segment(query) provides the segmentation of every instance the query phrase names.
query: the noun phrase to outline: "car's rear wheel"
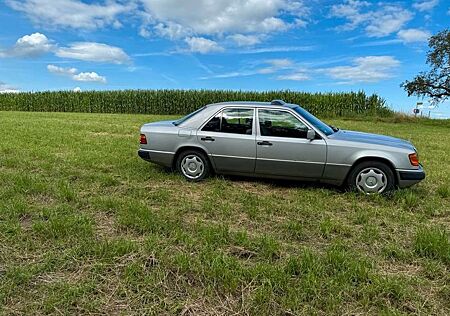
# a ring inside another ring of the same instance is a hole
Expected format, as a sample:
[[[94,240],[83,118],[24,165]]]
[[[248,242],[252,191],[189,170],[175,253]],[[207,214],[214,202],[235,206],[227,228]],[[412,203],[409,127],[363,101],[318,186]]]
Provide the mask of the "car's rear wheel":
[[[393,190],[395,187],[395,177],[391,168],[383,162],[377,161],[366,161],[359,164],[353,168],[349,175],[347,183],[350,189],[352,190],[361,192],[365,194],[383,194]]]
[[[189,181],[200,181],[206,178],[210,173],[210,166],[209,161],[205,154],[200,151],[194,150],[186,150],[178,155],[176,166],[177,170]]]

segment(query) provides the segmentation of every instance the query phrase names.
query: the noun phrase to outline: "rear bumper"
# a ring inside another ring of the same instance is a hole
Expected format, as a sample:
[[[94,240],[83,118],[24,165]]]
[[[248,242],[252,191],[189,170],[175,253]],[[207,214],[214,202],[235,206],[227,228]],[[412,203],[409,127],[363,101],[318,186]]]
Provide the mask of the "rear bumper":
[[[138,150],[138,156],[144,160],[149,161],[151,161],[150,156],[150,155],[149,151],[141,150],[142,149]]]
[[[425,172],[422,167],[420,165],[419,169],[409,170],[397,170],[398,180],[399,187],[402,188],[408,187],[413,185],[423,180],[426,176]]]
[[[171,167],[175,153],[171,152],[159,151],[155,150],[139,149],[138,152],[138,156],[144,160],[158,164],[163,165],[161,166]]]

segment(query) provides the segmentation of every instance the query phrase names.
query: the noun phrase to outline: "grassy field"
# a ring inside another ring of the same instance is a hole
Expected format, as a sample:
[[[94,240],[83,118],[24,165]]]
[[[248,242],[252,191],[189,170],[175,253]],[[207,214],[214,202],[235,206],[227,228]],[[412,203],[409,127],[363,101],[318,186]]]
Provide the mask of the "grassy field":
[[[329,122],[339,127],[388,134],[412,140],[419,150],[428,178],[414,188],[398,191],[389,197],[369,196],[342,192],[332,187],[289,182],[216,177],[201,183],[188,183],[178,176],[139,159],[136,154],[140,124],[168,117],[141,115],[0,112],[0,314],[178,314],[182,315],[225,314],[291,315],[296,314],[450,314],[450,121],[427,121],[399,122],[333,120]]]

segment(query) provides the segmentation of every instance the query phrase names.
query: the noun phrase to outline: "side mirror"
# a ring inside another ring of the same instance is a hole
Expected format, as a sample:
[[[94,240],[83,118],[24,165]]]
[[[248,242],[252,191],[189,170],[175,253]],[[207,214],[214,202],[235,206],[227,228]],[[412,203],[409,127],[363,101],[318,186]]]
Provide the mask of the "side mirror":
[[[307,132],[307,139],[310,140],[314,140],[316,136],[316,134],[314,130],[313,129],[309,129]]]

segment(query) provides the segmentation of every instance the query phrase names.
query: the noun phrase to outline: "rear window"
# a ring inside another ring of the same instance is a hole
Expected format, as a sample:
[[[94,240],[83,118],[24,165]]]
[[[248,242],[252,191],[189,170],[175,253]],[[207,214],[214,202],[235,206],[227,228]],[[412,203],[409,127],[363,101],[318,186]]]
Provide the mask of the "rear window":
[[[203,107],[181,118],[180,119],[173,122],[174,125],[177,126],[183,123],[189,119],[193,117],[197,114],[204,110],[207,107]]]

